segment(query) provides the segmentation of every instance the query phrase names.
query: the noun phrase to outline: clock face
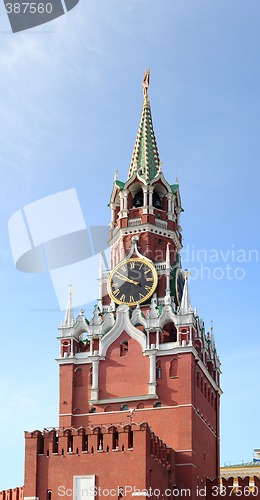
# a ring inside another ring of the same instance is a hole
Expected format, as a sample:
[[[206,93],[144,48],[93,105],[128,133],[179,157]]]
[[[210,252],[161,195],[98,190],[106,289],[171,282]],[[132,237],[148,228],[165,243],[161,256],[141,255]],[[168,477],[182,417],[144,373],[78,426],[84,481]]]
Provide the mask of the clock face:
[[[185,276],[183,272],[180,268],[177,268],[176,274],[176,278],[175,285],[176,295],[177,305],[181,306],[181,303],[183,292],[185,281]]]
[[[108,283],[108,293],[113,301],[118,304],[126,304],[130,306],[136,305],[138,303],[142,303],[149,299],[155,291],[157,285],[158,277],[154,265],[145,259],[139,258],[132,258],[123,261],[116,266],[112,271]]]

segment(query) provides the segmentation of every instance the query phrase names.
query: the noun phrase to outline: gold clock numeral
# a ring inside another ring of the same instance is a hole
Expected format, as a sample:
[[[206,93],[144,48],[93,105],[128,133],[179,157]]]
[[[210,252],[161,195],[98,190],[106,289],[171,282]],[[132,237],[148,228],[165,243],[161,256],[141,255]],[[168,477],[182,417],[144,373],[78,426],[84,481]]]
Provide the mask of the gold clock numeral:
[[[147,274],[151,272],[151,269],[149,269],[145,271],[144,274]]]
[[[119,287],[119,283],[117,282],[113,283],[112,282],[112,287],[118,288]]]
[[[129,300],[130,303],[135,302],[135,300],[133,296],[131,296],[130,295]]]
[[[149,282],[153,281],[153,277],[149,277],[151,278],[146,278],[146,281]]]
[[[143,266],[144,264],[142,262],[139,267],[139,271]]]
[[[120,269],[120,270],[125,271],[127,270],[126,266],[122,266]]]
[[[130,269],[134,269],[135,267],[135,262],[130,262]]]
[[[113,293],[116,298],[119,294],[120,292],[120,290],[119,289],[116,289]]]
[[[149,292],[152,288],[151,286],[145,285],[145,289]]]
[[[139,291],[139,295],[140,299],[142,299],[146,297],[141,293]]]
[[[125,294],[122,294],[120,298],[118,299],[123,302],[124,302],[126,298]]]

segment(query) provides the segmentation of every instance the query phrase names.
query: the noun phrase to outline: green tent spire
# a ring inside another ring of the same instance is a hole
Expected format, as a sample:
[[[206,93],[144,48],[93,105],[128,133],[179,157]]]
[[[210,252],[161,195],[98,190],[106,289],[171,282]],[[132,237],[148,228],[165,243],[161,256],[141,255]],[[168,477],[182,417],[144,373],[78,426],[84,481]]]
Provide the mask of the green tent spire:
[[[150,103],[148,97],[148,91],[150,76],[150,69],[145,74],[143,82],[143,87],[144,99],[140,124],[138,131],[133,153],[128,177],[130,178],[134,173],[138,172],[139,176],[143,178],[148,184],[156,176],[161,169],[161,165],[156,140],[153,127]]]

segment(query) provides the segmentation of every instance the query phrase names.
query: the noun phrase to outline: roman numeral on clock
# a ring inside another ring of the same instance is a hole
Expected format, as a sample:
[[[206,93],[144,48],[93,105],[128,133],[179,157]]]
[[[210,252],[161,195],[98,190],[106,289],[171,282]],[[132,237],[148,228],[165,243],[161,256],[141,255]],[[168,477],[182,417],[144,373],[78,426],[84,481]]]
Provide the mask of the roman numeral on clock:
[[[118,299],[123,302],[124,302],[126,298],[125,294],[122,294],[120,298]]]
[[[135,301],[134,297],[130,295],[129,300],[130,303],[135,302]]]
[[[145,285],[145,289],[149,292],[152,288],[151,286]]]
[[[121,292],[119,291],[121,290],[117,289],[116,290],[115,289],[113,293],[116,298],[119,294]]]

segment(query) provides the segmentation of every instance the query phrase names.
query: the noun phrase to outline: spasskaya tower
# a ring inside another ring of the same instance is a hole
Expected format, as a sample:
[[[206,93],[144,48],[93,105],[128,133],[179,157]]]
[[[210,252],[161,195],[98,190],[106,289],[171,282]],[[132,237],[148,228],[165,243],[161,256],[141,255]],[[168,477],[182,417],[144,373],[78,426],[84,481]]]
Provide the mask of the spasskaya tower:
[[[65,318],[59,329],[60,352],[58,359],[60,374],[59,428],[26,434],[25,498],[56,498],[59,485],[64,483],[64,488],[74,488],[74,498],[78,500],[78,488],[92,485],[123,488],[131,482],[138,488],[190,488],[192,498],[196,498],[196,489],[204,486],[207,478],[213,479],[219,476],[219,429],[220,365],[212,329],[208,334],[203,321],[192,307],[189,294],[188,278],[181,268],[182,231],[180,226],[181,202],[178,182],[171,184],[164,178],[153,126],[148,90],[150,74],[147,70],[143,82],[144,98],[140,122],[127,180],[120,181],[116,172],[109,205],[111,212],[109,243],[111,248],[110,269],[106,269],[101,255],[99,274],[99,297],[91,319],[87,319],[82,309],[75,321],[70,292]]]

